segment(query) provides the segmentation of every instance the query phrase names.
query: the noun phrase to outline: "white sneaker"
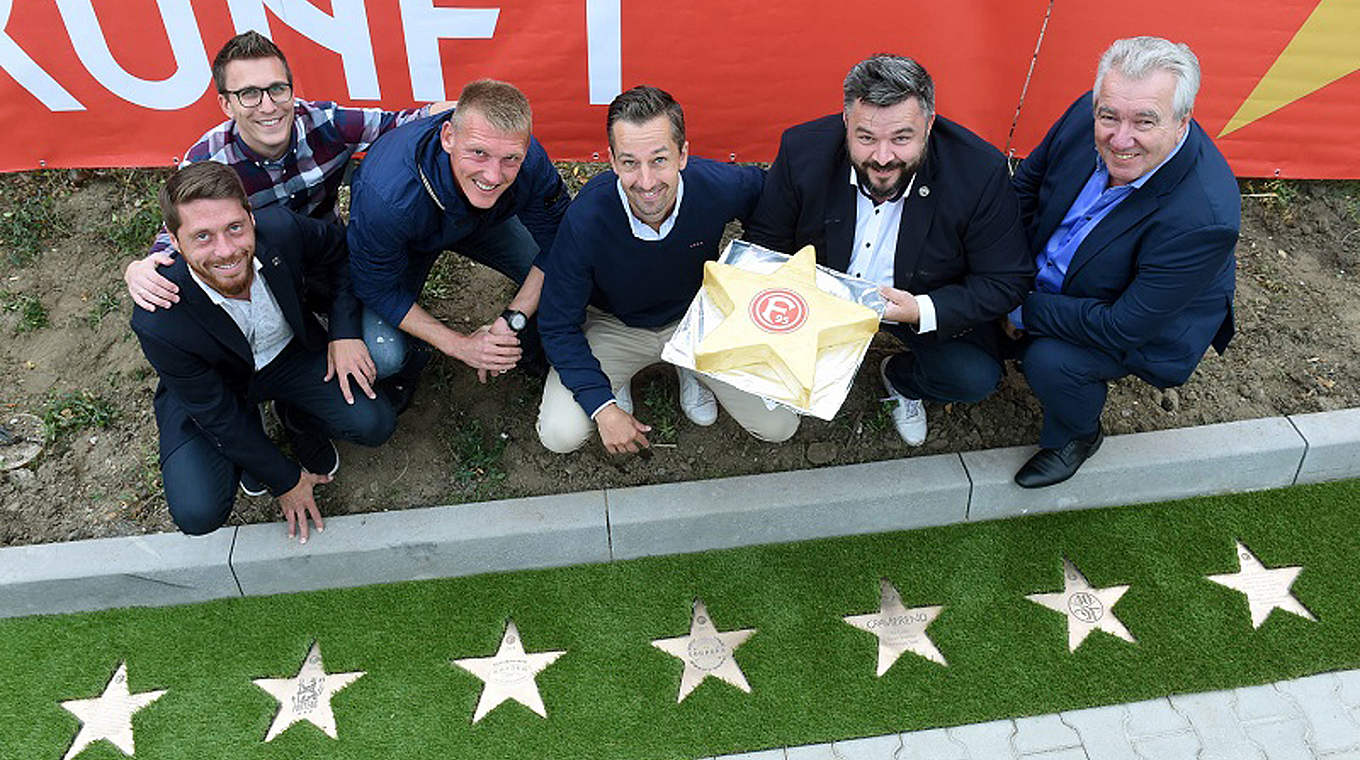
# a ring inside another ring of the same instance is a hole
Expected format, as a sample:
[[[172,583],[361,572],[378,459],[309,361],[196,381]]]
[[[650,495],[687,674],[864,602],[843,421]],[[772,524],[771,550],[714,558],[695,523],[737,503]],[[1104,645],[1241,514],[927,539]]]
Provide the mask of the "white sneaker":
[[[880,377],[888,396],[882,401],[893,401],[898,402],[891,413],[896,430],[905,443],[910,446],[921,446],[927,437],[927,419],[923,401],[918,399],[910,399],[902,395],[892,384],[887,377],[886,368],[891,357],[885,357],[880,365]]]
[[[699,381],[698,377],[693,371],[677,366],[676,368],[679,380],[679,403],[684,414],[693,423],[700,426],[709,426],[715,423],[718,417],[718,404],[712,392]]]
[[[621,388],[615,389],[613,391],[616,403],[621,409],[631,415],[634,413],[634,406],[631,394],[630,382],[626,382]]]

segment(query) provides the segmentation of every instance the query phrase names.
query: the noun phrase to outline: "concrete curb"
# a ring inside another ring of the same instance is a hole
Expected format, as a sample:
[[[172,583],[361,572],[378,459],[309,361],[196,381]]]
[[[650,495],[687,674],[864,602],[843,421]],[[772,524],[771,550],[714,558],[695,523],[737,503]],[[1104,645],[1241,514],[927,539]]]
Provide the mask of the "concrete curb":
[[[1030,492],[1012,485],[1010,478],[1034,447],[1016,447],[799,471],[330,518],[325,534],[302,546],[288,541],[279,523],[244,526],[197,538],[167,534],[0,548],[0,617],[187,603],[231,596],[280,593],[608,561],[629,558],[906,529],[1043,512],[1145,502],[1360,477],[1360,408],[1109,437],[1101,450],[1070,482]]]

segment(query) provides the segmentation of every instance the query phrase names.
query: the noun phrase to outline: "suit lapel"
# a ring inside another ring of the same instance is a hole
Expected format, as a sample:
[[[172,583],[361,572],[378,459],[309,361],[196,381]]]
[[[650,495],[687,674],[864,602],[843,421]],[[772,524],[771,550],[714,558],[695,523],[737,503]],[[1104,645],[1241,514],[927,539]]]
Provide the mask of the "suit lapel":
[[[1096,168],[1095,151],[1089,144],[1085,144],[1081,155],[1087,156],[1084,160],[1079,156],[1071,162],[1069,168],[1053,179],[1055,193],[1043,204],[1043,212],[1036,230],[1035,238],[1032,242],[1032,248],[1036,254],[1044,248]]]
[[[825,265],[839,271],[847,271],[850,263],[856,219],[856,189],[849,182],[851,168],[847,158],[838,164],[838,176],[832,178],[830,194],[827,200],[825,224],[827,249]]]
[[[907,291],[916,271],[920,256],[935,213],[937,193],[935,186],[938,175],[937,170],[939,161],[934,149],[935,143],[931,142],[925,159],[917,171],[915,178],[904,197],[894,261],[894,286]]]
[[[288,324],[292,327],[294,334],[300,337],[304,334],[301,306],[298,299],[298,288],[288,267],[283,261],[281,255],[262,247],[257,250],[256,255],[261,257],[261,272],[275,300],[279,305]]]
[[[253,354],[244,335],[225,310],[213,303],[189,273],[185,259],[182,253],[166,272],[166,276],[179,286],[181,297],[180,303],[171,309],[182,309],[204,328],[208,333],[248,364],[253,366]]]
[[[1142,187],[1135,190],[1100,222],[1079,247],[1075,253],[1064,280],[1064,288],[1080,270],[1098,256],[1108,245],[1158,209],[1162,202],[1161,198],[1175,188],[1194,164],[1204,133],[1193,120],[1188,128],[1190,132],[1178,153],[1155,173]],[[1058,210],[1058,220],[1067,213],[1075,196],[1065,204],[1053,204]],[[1046,236],[1038,239],[1047,241]]]

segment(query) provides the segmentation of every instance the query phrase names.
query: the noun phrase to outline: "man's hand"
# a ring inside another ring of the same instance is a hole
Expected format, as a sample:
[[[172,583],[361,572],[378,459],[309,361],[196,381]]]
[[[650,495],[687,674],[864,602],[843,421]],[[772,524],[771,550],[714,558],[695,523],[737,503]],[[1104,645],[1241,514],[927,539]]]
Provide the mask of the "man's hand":
[[[610,404],[603,408],[595,417],[602,443],[609,453],[618,454],[629,452],[635,453],[639,451],[639,447],[648,448],[650,444],[645,434],[651,430],[650,426],[643,424],[616,404]]]
[[[915,296],[905,291],[881,285],[879,292],[888,302],[883,319],[910,325],[918,324],[920,320],[920,312]]]
[[[175,260],[168,253],[160,252],[151,254],[144,258],[130,263],[125,270],[124,279],[130,294],[137,305],[148,311],[154,311],[158,308],[169,308],[179,300],[177,285],[156,272],[157,266],[169,266]]]
[[[1014,341],[1020,341],[1024,335],[1024,331],[1018,328],[1013,324],[1008,316],[1004,316],[1000,319],[1001,327],[1006,337]]]
[[[455,334],[455,339],[445,352],[475,369],[479,370],[479,380],[485,383],[485,376],[481,369],[496,372],[505,372],[513,369],[521,356],[521,351],[518,338],[513,335],[499,335],[493,332],[489,326],[484,326],[466,336]]]
[[[324,526],[313,496],[314,485],[330,482],[332,478],[328,475],[318,475],[303,470],[298,482],[292,489],[278,497],[279,502],[288,524],[288,537],[292,539],[300,526],[300,543],[306,543],[309,536],[307,521],[309,514],[318,531],[324,531]]]
[[[517,334],[511,329],[506,321],[503,317],[497,317],[497,319],[490,324],[482,328],[494,335],[515,337],[518,340]],[[478,369],[477,372],[479,382],[486,384],[488,376],[495,377],[503,374],[504,370],[496,370]]]
[[[354,398],[350,388],[350,378],[370,399],[377,398],[371,386],[376,379],[376,368],[362,339],[340,339],[329,341],[327,349],[327,372],[322,382],[329,382],[333,377],[337,377],[342,394],[348,404],[354,404]]]

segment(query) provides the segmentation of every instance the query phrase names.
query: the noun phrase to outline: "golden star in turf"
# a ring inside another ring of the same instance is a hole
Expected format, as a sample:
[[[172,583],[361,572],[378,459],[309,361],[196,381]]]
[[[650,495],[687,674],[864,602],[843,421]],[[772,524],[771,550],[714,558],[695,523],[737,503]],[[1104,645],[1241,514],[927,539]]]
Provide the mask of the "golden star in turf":
[[[1113,613],[1113,607],[1124,593],[1129,589],[1128,585],[1099,588],[1093,588],[1081,572],[1068,560],[1064,557],[1064,591],[1054,593],[1038,593],[1025,596],[1029,600],[1067,616],[1069,651],[1075,651],[1093,630],[1102,630],[1126,641],[1136,643],[1134,638]]]
[[[696,598],[693,604],[690,633],[685,636],[655,640],[651,642],[653,646],[684,661],[684,668],[676,703],[683,701],[702,681],[711,676],[728,683],[749,694],[751,688],[734,657],[735,650],[756,632],[754,628],[720,633],[709,616],[703,601]]]
[[[1247,597],[1253,628],[1259,628],[1274,609],[1280,609],[1316,622],[1315,616],[1292,595],[1290,588],[1303,568],[1299,566],[1266,568],[1260,561],[1245,545],[1238,541],[1236,545],[1240,572],[1206,576],[1208,580],[1238,591]]]
[[[81,726],[71,746],[62,760],[69,760],[79,754],[90,744],[103,739],[108,740],[126,756],[134,756],[135,751],[132,722],[132,716],[164,695],[167,691],[161,690],[130,694],[127,679],[126,662],[120,662],[101,695],[96,698],[68,700],[60,703],[62,707],[76,716],[81,722]]]
[[[566,650],[535,653],[526,653],[516,625],[511,619],[507,624],[498,651],[491,657],[456,659],[453,663],[484,681],[484,686],[472,720],[475,724],[494,708],[509,698],[526,706],[542,717],[548,716],[535,680],[535,676],[564,654]]]
[[[264,742],[270,741],[294,724],[303,721],[310,722],[334,740],[338,737],[335,718],[331,704],[331,697],[366,673],[361,671],[333,674],[325,673],[318,642],[313,642],[295,678],[282,679],[254,679],[253,683],[273,696],[279,703],[279,709],[265,737]]]
[[[939,616],[943,606],[931,606],[906,608],[898,591],[887,579],[880,579],[880,612],[860,615],[845,616],[843,621],[857,628],[878,636],[878,647],[877,676],[883,676],[904,653],[909,651],[935,663],[947,665],[946,661],[926,632],[926,627]]]
[[[808,407],[815,384],[816,364],[820,352],[829,347],[871,339],[879,325],[879,316],[872,309],[821,290],[816,284],[816,262],[814,248],[806,246],[771,274],[760,274],[717,262],[705,263],[703,287],[725,318],[701,340],[695,352],[696,368],[707,373],[746,367],[770,368],[788,393],[780,399],[802,408]]]

